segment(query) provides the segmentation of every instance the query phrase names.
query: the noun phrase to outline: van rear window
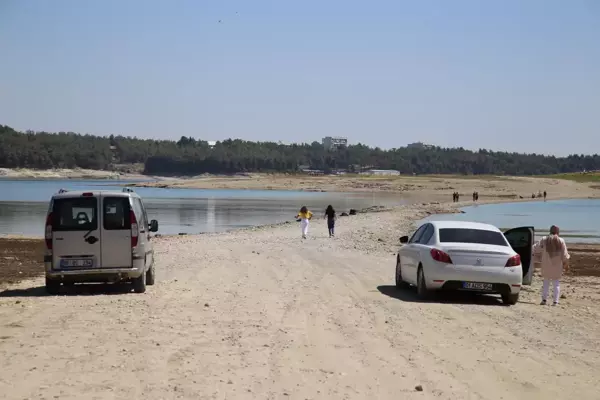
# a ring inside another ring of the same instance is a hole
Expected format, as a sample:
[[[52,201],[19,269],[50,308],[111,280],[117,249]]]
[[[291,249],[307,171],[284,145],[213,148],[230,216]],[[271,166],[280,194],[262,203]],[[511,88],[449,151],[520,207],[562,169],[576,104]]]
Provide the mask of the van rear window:
[[[98,229],[97,210],[97,199],[94,197],[83,197],[81,198],[74,198],[54,199],[53,206],[52,223],[54,231],[89,231]]]
[[[131,230],[130,211],[130,203],[128,197],[103,197],[103,225],[105,230]]]

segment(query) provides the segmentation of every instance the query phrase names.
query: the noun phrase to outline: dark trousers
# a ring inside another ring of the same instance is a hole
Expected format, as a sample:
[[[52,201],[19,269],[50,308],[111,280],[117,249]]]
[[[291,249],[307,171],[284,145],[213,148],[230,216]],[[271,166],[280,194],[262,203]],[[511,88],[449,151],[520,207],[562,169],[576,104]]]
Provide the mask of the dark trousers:
[[[335,220],[331,219],[328,219],[327,224],[328,225],[329,235],[332,236],[334,235],[335,224]]]

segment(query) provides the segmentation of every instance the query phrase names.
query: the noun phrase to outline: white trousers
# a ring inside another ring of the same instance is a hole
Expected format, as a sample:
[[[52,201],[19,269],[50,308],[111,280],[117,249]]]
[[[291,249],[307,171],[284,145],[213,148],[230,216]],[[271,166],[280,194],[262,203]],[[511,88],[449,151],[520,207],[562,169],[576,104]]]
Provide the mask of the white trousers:
[[[560,283],[558,279],[554,280],[546,279],[545,278],[543,282],[542,293],[542,298],[543,300],[547,300],[549,293],[550,285],[551,280],[553,284],[553,299],[554,303],[558,303],[560,296]]]
[[[303,237],[307,236],[309,224],[309,220],[307,219],[302,219],[301,221],[301,225],[302,233]]]

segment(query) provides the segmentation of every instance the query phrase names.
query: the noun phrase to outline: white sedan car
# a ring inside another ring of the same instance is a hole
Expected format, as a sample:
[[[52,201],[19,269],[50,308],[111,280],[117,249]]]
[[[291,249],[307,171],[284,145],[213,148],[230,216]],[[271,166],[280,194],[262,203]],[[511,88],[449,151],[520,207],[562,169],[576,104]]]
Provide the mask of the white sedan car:
[[[427,298],[431,291],[440,290],[461,290],[495,294],[500,294],[505,304],[513,305],[517,303],[522,285],[531,285],[532,272],[532,249],[534,237],[534,227],[523,227],[511,229],[503,233],[493,225],[472,222],[454,221],[429,221],[420,226],[410,239],[406,236],[401,237],[400,241],[403,245],[397,255],[395,279],[398,288],[414,285],[420,298]]]

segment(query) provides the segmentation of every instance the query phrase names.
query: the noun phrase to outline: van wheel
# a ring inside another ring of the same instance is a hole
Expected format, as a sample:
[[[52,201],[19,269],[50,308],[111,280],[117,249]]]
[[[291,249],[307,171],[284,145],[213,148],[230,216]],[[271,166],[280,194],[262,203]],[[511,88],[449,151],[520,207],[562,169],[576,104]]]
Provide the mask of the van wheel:
[[[519,299],[519,293],[516,294],[503,294],[502,296],[502,300],[504,304],[509,305],[516,305]]]
[[[149,285],[154,285],[155,283],[155,271],[154,262],[153,260],[152,264],[146,273],[146,284]]]
[[[45,282],[45,288],[47,293],[51,295],[55,295],[59,294],[60,290],[60,281],[50,279],[46,277]]]
[[[134,278],[133,281],[133,286],[134,292],[139,293],[144,293],[146,290],[146,273],[142,273],[138,278]]]

